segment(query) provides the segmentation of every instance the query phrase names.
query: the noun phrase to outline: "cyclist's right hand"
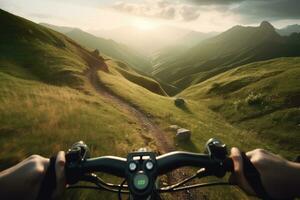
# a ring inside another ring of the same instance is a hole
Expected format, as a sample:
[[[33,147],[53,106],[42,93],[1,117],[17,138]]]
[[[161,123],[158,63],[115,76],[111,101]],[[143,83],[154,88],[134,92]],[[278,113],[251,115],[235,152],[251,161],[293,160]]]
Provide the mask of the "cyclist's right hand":
[[[299,189],[300,181],[300,164],[288,161],[279,156],[273,154],[261,149],[257,149],[246,153],[247,156],[252,163],[260,174],[262,184],[266,191],[269,196],[275,199],[285,199],[299,197],[300,195]],[[231,182],[237,184],[241,188],[247,193],[251,195],[256,195],[253,189],[248,182],[244,174],[243,161],[240,150],[236,148],[231,148],[231,157],[233,161],[234,165],[234,173],[231,175],[230,180]]]

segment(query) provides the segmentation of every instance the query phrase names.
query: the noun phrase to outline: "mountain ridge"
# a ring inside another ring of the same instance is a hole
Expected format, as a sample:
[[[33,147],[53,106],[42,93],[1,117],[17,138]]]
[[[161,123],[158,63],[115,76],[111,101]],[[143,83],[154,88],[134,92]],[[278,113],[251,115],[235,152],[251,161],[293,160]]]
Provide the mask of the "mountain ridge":
[[[292,24],[294,25],[289,25],[283,28],[279,29],[277,29],[277,31],[280,35],[284,36],[288,36],[292,34],[293,33],[300,33],[300,25],[298,24]]]
[[[176,58],[170,60],[157,66],[152,73],[155,77],[168,83],[183,89],[191,85],[205,80],[210,77],[234,67],[256,61],[265,60],[278,57],[291,56],[296,56],[300,55],[300,44],[297,39],[290,37],[284,37],[279,35],[271,24],[267,22],[262,22],[260,26],[254,27],[235,26],[220,34],[212,38],[207,39]]]
[[[150,63],[145,57],[134,50],[123,44],[120,44],[115,41],[111,39],[106,39],[98,37],[90,33],[84,31],[78,28],[66,27],[57,26],[49,24],[41,23],[45,26],[62,33],[73,39],[80,44],[92,50],[97,49],[99,50],[101,54],[104,54],[108,56],[126,63],[135,69],[146,72],[150,70]]]

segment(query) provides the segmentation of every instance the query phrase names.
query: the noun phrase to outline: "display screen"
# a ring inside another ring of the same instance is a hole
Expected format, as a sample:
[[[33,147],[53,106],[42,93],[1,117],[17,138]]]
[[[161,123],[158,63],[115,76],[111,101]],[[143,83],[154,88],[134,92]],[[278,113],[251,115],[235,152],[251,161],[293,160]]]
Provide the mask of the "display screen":
[[[135,174],[134,181],[134,185],[136,189],[142,190],[146,189],[149,183],[149,181],[148,177],[144,174],[137,174],[136,176]]]

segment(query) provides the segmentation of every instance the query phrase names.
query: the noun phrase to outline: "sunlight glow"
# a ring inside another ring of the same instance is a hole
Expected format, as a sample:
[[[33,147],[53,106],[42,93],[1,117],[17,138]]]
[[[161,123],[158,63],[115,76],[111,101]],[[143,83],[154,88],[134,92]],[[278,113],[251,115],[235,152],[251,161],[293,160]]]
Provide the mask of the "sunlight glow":
[[[148,20],[138,19],[133,22],[133,26],[142,31],[147,31],[155,29],[157,27],[157,23],[156,25],[155,23]]]

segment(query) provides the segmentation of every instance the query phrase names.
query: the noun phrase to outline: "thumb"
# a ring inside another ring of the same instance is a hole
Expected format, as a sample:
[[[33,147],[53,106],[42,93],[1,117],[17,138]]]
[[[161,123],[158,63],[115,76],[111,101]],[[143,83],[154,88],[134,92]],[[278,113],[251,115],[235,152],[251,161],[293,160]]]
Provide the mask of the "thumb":
[[[56,186],[57,186],[55,191],[54,192],[52,196],[52,199],[57,199],[61,196],[64,191],[66,186],[65,173],[65,161],[66,163],[65,156],[65,152],[61,151],[57,154],[57,156],[55,165],[56,181]]]
[[[231,150],[231,157],[233,161],[234,165],[234,171],[230,177],[229,180],[230,183],[235,184],[237,185],[247,193],[253,195],[255,195],[255,193],[251,187],[248,183],[244,175],[243,162],[243,161],[240,150],[238,148],[234,147]]]

